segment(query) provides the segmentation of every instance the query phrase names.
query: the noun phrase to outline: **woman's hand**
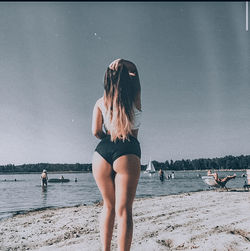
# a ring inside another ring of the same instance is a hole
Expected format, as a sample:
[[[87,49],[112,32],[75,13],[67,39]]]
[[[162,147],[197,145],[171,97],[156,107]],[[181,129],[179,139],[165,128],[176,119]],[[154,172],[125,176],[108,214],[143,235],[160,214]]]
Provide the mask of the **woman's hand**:
[[[110,69],[113,70],[117,71],[118,69],[119,64],[124,64],[127,68],[129,72],[129,75],[134,76],[136,76],[136,67],[132,62],[122,59],[117,59],[113,61],[109,66]]]
[[[113,70],[117,71],[118,69],[119,62],[120,63],[124,60],[120,59],[117,59],[113,61],[109,66],[110,69]]]

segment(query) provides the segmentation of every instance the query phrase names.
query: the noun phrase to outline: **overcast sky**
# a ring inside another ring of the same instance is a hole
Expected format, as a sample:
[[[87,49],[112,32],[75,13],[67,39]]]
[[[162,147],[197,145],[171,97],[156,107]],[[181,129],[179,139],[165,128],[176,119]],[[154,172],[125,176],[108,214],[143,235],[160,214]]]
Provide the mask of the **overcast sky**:
[[[249,34],[245,27],[245,2],[104,2],[100,3],[94,2],[0,2],[0,164],[16,164],[46,162],[55,163],[90,163],[94,149],[98,141],[91,133],[92,110],[96,100],[103,95],[103,79],[105,71],[110,62],[117,58],[124,58],[132,61],[137,65],[141,81],[143,118],[139,134],[142,150],[142,164],[146,163],[150,157],[159,161],[169,160],[219,157],[227,155],[250,154],[250,127]]]

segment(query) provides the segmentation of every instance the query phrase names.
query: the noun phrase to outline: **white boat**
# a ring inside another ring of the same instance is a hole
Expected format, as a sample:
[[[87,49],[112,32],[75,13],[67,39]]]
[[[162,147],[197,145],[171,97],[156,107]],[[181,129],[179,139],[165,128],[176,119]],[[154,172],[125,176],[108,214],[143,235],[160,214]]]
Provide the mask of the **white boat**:
[[[156,172],[152,161],[151,162],[151,158],[150,156],[150,161],[148,163],[146,170],[145,169],[144,173],[152,174]]]
[[[215,180],[213,176],[202,176],[202,180],[208,185],[214,187],[218,187],[219,186],[217,182]]]

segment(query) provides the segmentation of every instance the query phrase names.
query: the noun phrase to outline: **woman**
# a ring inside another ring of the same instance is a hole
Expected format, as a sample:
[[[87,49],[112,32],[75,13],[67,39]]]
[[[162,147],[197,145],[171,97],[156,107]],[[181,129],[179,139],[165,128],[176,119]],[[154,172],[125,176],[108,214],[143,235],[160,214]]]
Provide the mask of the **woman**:
[[[117,217],[118,227],[118,247],[120,251],[130,250],[133,232],[132,207],[140,174],[141,164],[140,165],[141,150],[137,137],[140,124],[141,112],[141,90],[138,72],[136,67],[132,62],[121,59],[117,59],[110,64],[105,74],[104,81],[104,95],[96,103],[93,110],[92,129],[92,133],[102,141],[97,145],[93,156],[92,167],[94,177],[103,199],[103,208],[100,220],[100,231],[103,250],[110,250],[112,236],[115,216]]]
[[[209,176],[213,176],[215,181],[216,181],[216,183],[222,187],[225,187],[226,183],[231,179],[234,179],[236,176],[236,174],[235,174],[231,176],[229,176],[229,175],[223,178],[219,178],[218,175],[218,173],[216,172],[212,173],[211,170],[208,170],[207,175]]]

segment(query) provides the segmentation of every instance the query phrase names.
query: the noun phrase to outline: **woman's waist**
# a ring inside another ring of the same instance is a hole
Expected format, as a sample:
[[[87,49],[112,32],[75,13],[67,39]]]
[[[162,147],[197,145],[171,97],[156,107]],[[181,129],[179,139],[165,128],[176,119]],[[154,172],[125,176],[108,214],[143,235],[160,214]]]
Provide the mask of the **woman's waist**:
[[[137,138],[137,135],[129,134],[127,136],[127,140],[132,140],[130,139],[135,140],[139,142]],[[110,139],[111,141],[111,135],[109,131],[107,131],[106,134],[107,135],[103,138]],[[120,140],[122,141],[123,140],[122,137],[117,139]]]

